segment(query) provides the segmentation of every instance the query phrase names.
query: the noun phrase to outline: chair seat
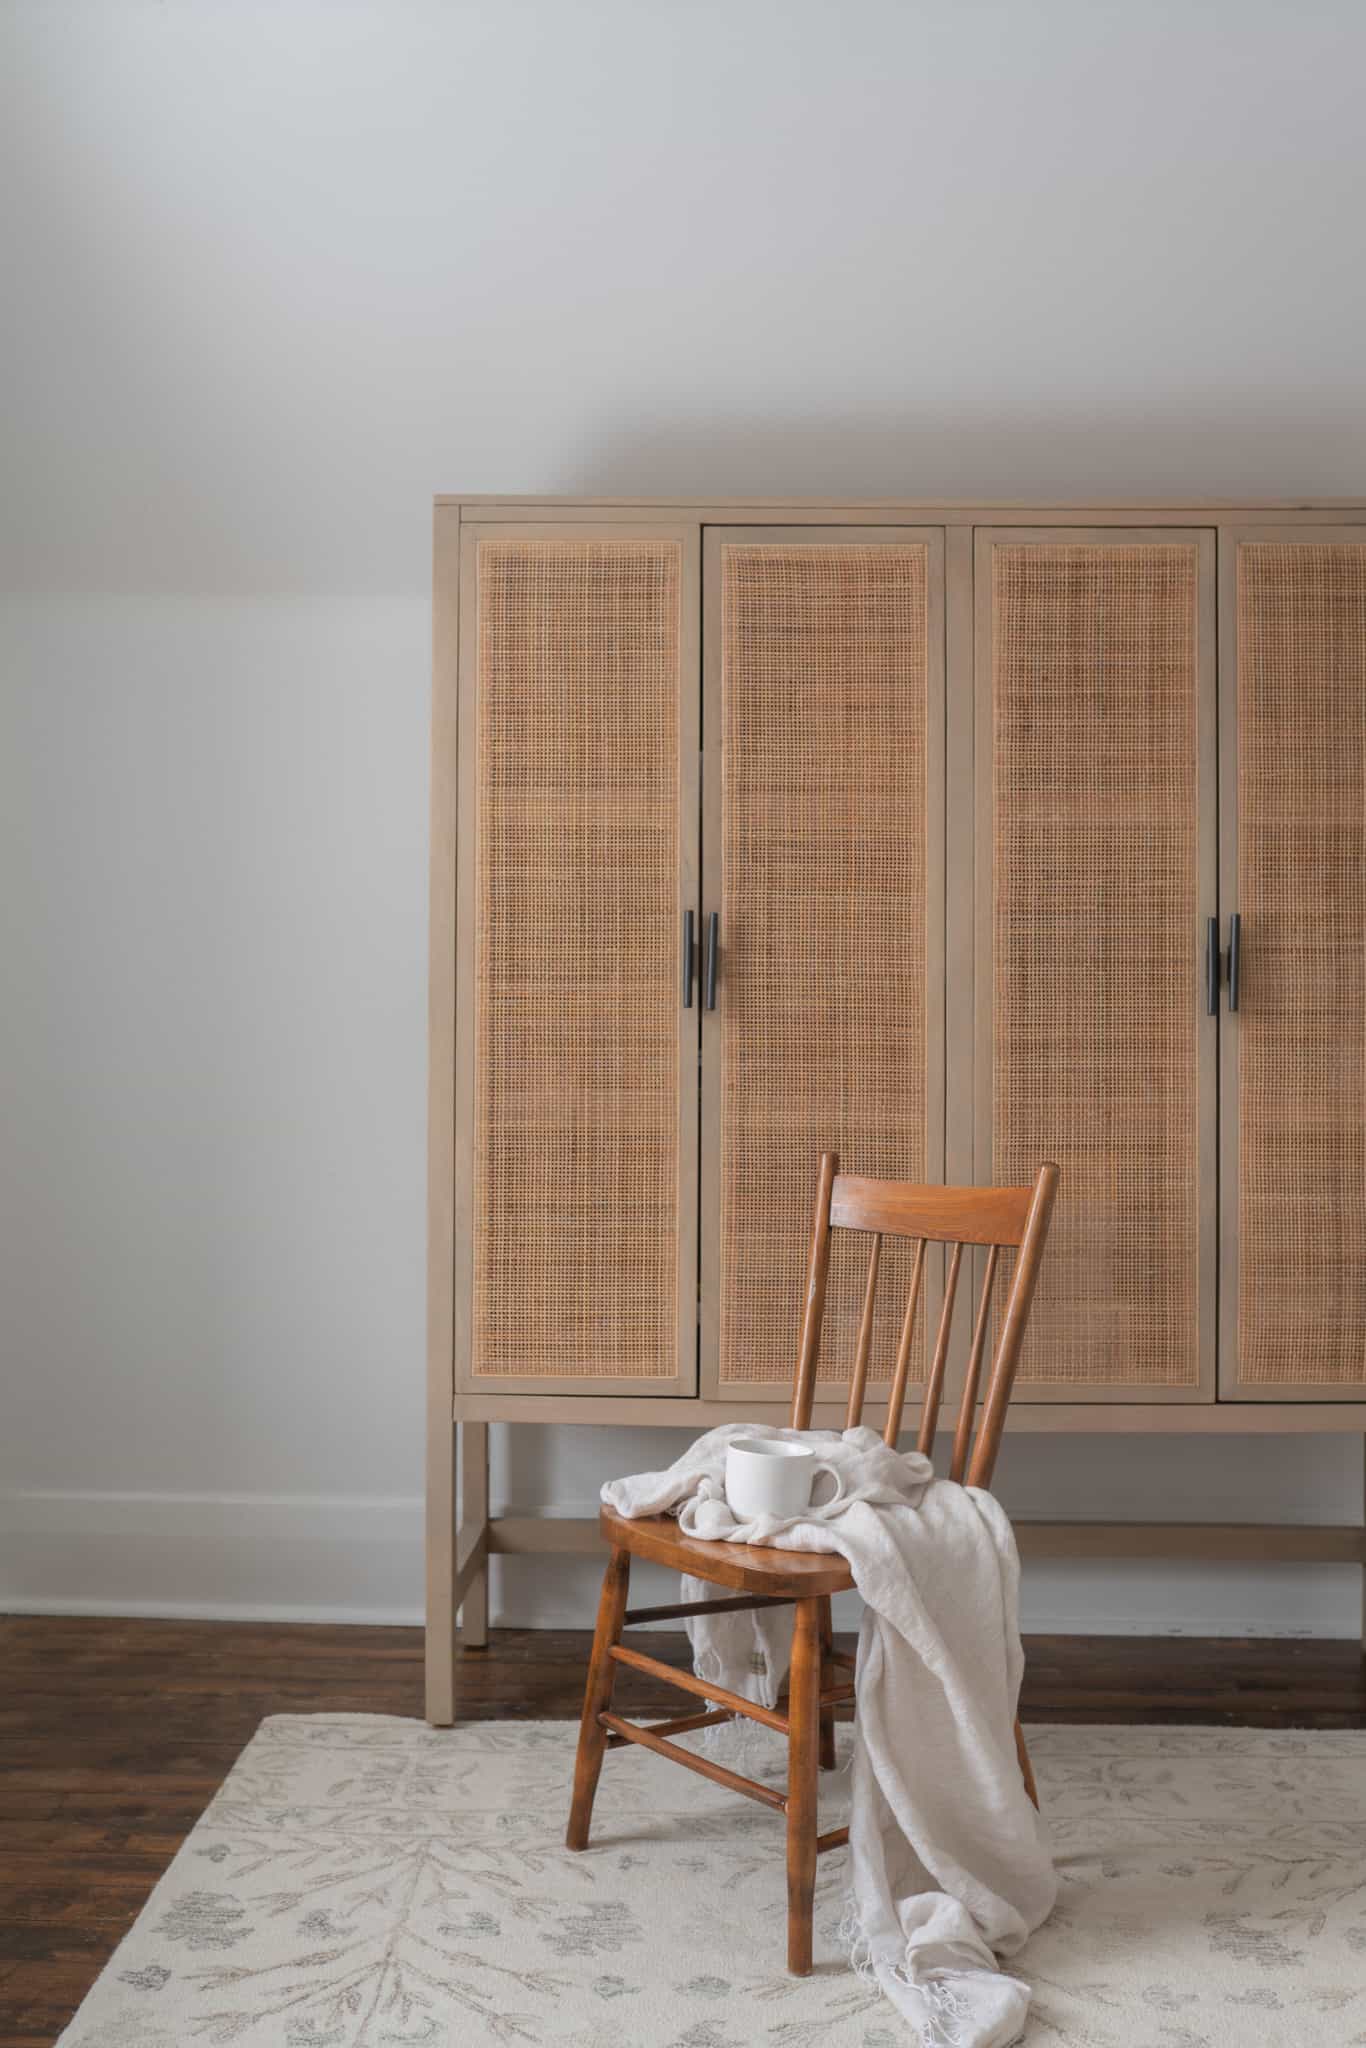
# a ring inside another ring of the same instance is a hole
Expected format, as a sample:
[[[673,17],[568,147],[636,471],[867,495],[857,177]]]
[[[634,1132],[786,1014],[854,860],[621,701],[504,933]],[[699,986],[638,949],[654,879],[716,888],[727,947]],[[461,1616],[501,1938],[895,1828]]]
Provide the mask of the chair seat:
[[[854,1582],[844,1558],[836,1553],[815,1553],[697,1539],[683,1533],[673,1516],[659,1515],[628,1520],[606,1506],[600,1508],[599,1528],[609,1544],[704,1581],[738,1591],[799,1600],[853,1589]]]

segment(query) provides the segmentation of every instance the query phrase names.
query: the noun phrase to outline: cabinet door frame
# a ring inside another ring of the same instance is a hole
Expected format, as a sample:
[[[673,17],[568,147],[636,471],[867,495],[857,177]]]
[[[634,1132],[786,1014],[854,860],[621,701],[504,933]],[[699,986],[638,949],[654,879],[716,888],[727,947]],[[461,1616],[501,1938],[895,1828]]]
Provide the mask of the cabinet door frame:
[[[785,523],[781,518],[772,524],[707,523],[703,528],[703,616],[702,899],[705,914],[721,906],[724,877],[722,549],[728,545],[927,547],[926,619],[925,964],[926,1128],[926,1180],[943,1180],[945,1127],[944,999],[946,864],[945,852],[946,534],[943,526]],[[700,1388],[703,1399],[754,1406],[791,1403],[788,1381],[720,1379],[723,1073],[726,990],[724,973],[718,982],[717,1010],[704,1019],[702,1035],[702,1108]],[[942,1297],[941,1261],[927,1258],[919,1326],[922,1335],[935,1327]],[[849,1378],[820,1379],[817,1404],[845,1404]],[[792,1313],[794,1371],[801,1302],[794,1290]],[[920,1387],[914,1379],[908,1392],[907,1427],[912,1424]],[[869,1408],[876,1412],[882,1380],[870,1384]]]
[[[1239,696],[1237,611],[1238,554],[1241,544],[1366,546],[1366,519],[1320,523],[1322,513],[1311,522],[1277,524],[1239,519],[1218,528],[1219,572],[1220,729],[1219,888],[1220,944],[1226,955],[1230,917],[1239,911]],[[1218,1399],[1223,1405],[1344,1403],[1364,1399],[1366,1380],[1256,1385],[1239,1382],[1239,1191],[1240,1120],[1239,1021],[1228,1012],[1226,979],[1221,989],[1220,1060],[1220,1234]]]
[[[973,858],[974,986],[972,994],[973,1178],[980,1184],[993,1182],[994,948],[993,944],[994,752],[992,552],[995,546],[1194,546],[1197,551],[1197,911],[1190,938],[1190,998],[1198,1019],[1196,1046],[1198,1213],[1198,1382],[1185,1387],[1134,1382],[1018,1381],[1015,1404],[1164,1406],[1210,1404],[1216,1399],[1218,1168],[1217,1019],[1207,1016],[1202,972],[1204,921],[1218,910],[1217,792],[1216,532],[1213,527],[1073,525],[1061,522],[1028,526],[981,525],[974,529],[974,671]],[[949,993],[950,1018],[967,1016],[970,1005],[965,991],[958,986]]]
[[[700,526],[684,517],[669,522],[614,520],[463,522],[460,531],[459,645],[456,725],[457,779],[455,965],[454,1385],[457,1393],[661,1397],[695,1396],[697,1389],[697,1253],[700,1003],[695,992],[692,1013],[682,1011],[681,952],[684,914],[699,911],[699,720]],[[475,1087],[477,1048],[475,959],[479,830],[477,729],[479,674],[478,548],[483,539],[501,542],[677,542],[681,548],[678,659],[679,852],[676,917],[678,976],[674,989],[681,1016],[695,1019],[693,1030],[680,1026],[677,1068],[678,1108],[678,1304],[676,1370],[667,1377],[475,1374],[473,1361]]]

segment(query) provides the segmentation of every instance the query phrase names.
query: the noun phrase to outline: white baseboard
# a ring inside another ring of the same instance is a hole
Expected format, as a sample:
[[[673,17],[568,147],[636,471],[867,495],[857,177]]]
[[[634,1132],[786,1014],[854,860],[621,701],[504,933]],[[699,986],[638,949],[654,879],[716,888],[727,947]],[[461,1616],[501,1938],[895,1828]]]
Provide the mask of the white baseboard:
[[[0,1492],[0,1610],[9,1612],[412,1625],[423,1619],[423,1511],[421,1498],[64,1492]],[[1028,1633],[1356,1638],[1360,1626],[1362,1573],[1356,1566],[1040,1563],[1025,1568],[1021,1620]],[[544,1556],[493,1560],[493,1621],[517,1627],[591,1627],[601,1574],[592,1558]],[[857,1601],[846,1595],[836,1613],[841,1627],[856,1625]],[[671,1597],[660,1573],[658,1598]]]
[[[420,1497],[344,1497],[68,1492],[0,1493],[0,1609],[12,1612],[403,1624],[420,1623],[423,1609],[423,1504]]]
[[[421,1608],[371,1609],[362,1605],[237,1603],[206,1600],[164,1601],[129,1598],[50,1597],[0,1594],[0,1614],[239,1622],[332,1624],[350,1626],[423,1627],[424,1617]]]

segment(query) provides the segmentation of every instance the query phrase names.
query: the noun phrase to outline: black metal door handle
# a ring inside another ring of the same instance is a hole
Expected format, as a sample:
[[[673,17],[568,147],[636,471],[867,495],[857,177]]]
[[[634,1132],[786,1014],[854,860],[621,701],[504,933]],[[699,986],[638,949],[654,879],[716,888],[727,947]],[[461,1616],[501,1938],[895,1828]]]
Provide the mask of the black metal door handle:
[[[1240,913],[1233,913],[1230,920],[1228,962],[1228,1007],[1230,1012],[1237,1012],[1239,1005],[1239,990],[1241,927]]]
[[[1206,937],[1206,956],[1205,960],[1207,1015],[1217,1016],[1221,971],[1218,919],[1210,916],[1207,920]]]
[[[695,965],[694,912],[690,909],[684,913],[683,934],[682,968],[683,1008],[691,1008],[693,1004]]]
[[[714,910],[708,917],[705,971],[705,1006],[708,1011],[714,1011],[716,1004],[716,985],[719,933],[719,914]]]

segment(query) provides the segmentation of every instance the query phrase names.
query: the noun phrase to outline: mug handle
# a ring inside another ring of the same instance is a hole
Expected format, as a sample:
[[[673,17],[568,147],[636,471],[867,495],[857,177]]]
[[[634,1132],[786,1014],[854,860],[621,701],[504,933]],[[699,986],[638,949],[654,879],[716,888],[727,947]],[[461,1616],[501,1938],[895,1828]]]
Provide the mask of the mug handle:
[[[844,1475],[832,1464],[823,1460],[817,1460],[813,1467],[811,1493],[813,1497],[810,1502],[811,1507],[823,1511],[838,1505],[845,1496],[846,1489]],[[814,1498],[817,1480],[822,1473],[831,1475],[835,1483],[835,1490],[828,1499],[818,1502]]]

